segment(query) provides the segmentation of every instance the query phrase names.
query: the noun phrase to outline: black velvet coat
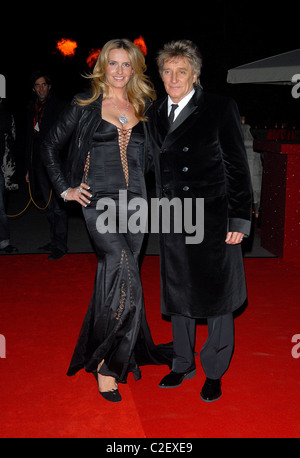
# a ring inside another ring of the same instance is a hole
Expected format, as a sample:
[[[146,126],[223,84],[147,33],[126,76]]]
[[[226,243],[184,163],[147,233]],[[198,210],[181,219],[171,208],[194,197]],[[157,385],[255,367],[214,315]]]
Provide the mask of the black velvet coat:
[[[252,193],[249,169],[240,126],[240,117],[236,104],[232,99],[205,93],[199,88],[170,128],[167,119],[167,98],[154,104],[152,108],[149,124],[153,143],[151,155],[155,170],[157,194],[159,198],[165,197],[170,200],[177,196],[183,203],[185,198],[189,198],[195,215],[196,198],[204,198],[203,239],[200,243],[186,243],[187,232],[176,233],[176,223],[173,232],[160,234],[161,265],[162,313],[168,315],[174,314],[197,318],[221,315],[235,310],[243,304],[247,296],[241,245],[229,245],[224,242],[228,231],[236,231],[249,234],[251,222]]]

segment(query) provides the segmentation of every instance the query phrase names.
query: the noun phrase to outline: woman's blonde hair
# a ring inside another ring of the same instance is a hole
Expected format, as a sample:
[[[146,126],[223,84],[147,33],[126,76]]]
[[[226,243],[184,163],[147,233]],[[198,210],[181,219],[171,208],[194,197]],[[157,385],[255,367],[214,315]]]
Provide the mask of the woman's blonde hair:
[[[104,97],[107,96],[109,89],[105,74],[108,63],[109,52],[114,49],[123,49],[127,51],[129,56],[133,71],[133,74],[127,85],[127,95],[130,102],[133,105],[137,119],[142,120],[146,120],[144,113],[146,102],[146,100],[152,101],[156,99],[156,94],[153,85],[147,76],[144,74],[147,69],[144,56],[141,50],[133,43],[127,39],[114,39],[107,42],[100,53],[97,60],[92,73],[86,76],[87,78],[91,79],[91,89],[92,95],[88,100],[77,99],[77,103],[80,105],[88,105],[94,101],[103,93]]]

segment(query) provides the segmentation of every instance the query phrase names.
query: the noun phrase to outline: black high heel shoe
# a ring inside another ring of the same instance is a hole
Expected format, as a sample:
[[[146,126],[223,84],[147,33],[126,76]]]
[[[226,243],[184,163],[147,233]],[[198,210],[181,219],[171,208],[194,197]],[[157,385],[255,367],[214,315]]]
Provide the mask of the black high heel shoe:
[[[97,382],[98,390],[101,396],[106,400],[112,402],[119,402],[123,399],[122,398],[119,392],[118,388],[117,388],[113,390],[102,392],[100,390],[98,378],[98,373],[97,371],[93,371],[93,375],[95,376]]]

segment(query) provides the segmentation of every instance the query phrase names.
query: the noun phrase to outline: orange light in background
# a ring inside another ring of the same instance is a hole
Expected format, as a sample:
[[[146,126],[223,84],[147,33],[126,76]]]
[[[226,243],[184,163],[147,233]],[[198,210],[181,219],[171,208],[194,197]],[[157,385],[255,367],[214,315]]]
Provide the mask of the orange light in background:
[[[91,68],[95,63],[101,51],[100,49],[91,49],[91,50],[88,57],[86,61],[89,67]]]
[[[141,35],[140,37],[134,40],[134,44],[139,47],[144,55],[145,57],[147,54],[147,48],[143,37]]]
[[[62,55],[67,56],[73,56],[75,55],[75,51],[77,47],[78,46],[76,41],[70,40],[71,39],[62,38],[61,40],[57,41],[57,43],[56,48],[60,51]]]

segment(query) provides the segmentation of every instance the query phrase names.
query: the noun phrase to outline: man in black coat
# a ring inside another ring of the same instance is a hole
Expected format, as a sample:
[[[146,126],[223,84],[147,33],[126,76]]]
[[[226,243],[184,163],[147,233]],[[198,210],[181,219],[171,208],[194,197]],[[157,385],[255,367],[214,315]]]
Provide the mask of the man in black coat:
[[[221,378],[229,366],[234,346],[234,325],[233,314],[245,301],[247,296],[241,244],[244,235],[249,235],[251,222],[252,191],[247,159],[240,127],[240,117],[235,102],[229,98],[205,93],[201,88],[199,80],[202,58],[196,46],[187,39],[165,45],[163,50],[159,52],[157,63],[168,96],[155,103],[150,118],[150,128],[153,140],[152,157],[155,168],[157,195],[177,204],[182,203],[182,211],[190,220],[189,226],[183,221],[182,230],[178,230],[178,217],[169,232],[160,230],[160,259],[161,267],[162,313],[171,317],[174,347],[174,359],[171,373],[165,376],[159,384],[160,388],[171,388],[179,386],[186,379],[194,377],[196,368],[194,347],[195,343],[196,319],[206,318],[208,326],[208,337],[200,353],[200,360],[207,378],[201,392],[201,398],[209,403],[221,397]],[[194,240],[191,236],[190,227],[195,227]]]
[[[49,259],[58,260],[66,254],[67,250],[67,215],[62,203],[55,193],[52,189],[48,175],[41,159],[40,148],[45,136],[64,108],[65,104],[51,93],[51,81],[49,75],[46,73],[38,71],[33,74],[31,78],[32,88],[35,94],[35,98],[30,103],[28,108],[27,117],[26,156],[26,166],[27,168],[26,181],[30,183],[30,187],[33,199],[37,199],[40,194],[47,207],[47,216],[50,227],[50,243],[40,248],[50,252]]]

